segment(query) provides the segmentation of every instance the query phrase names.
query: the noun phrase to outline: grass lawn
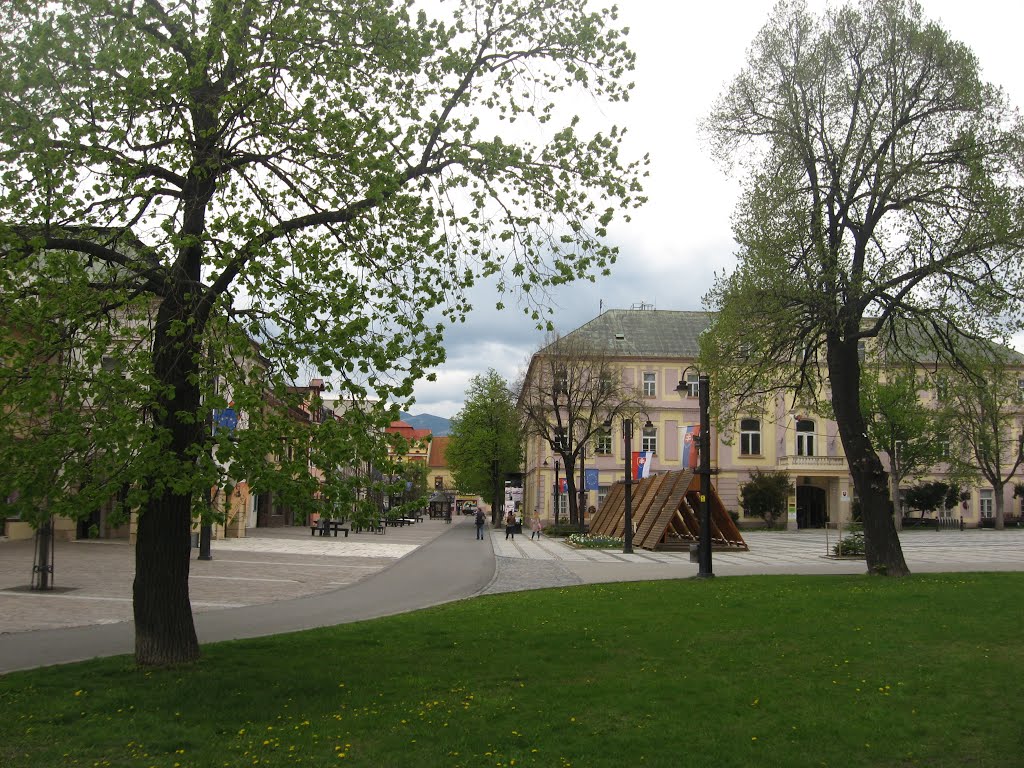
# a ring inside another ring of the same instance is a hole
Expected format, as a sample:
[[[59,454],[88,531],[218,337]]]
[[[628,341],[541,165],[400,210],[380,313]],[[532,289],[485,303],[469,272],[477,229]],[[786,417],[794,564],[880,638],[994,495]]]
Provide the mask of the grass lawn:
[[[1024,672],[1024,573],[916,575],[902,580],[858,577],[753,577],[603,585],[485,597],[406,615],[283,636],[206,646],[196,667],[144,672],[123,657],[0,676],[0,767],[21,768],[56,766],[535,766],[552,767],[631,766],[1022,766],[1024,758],[1020,681]]]

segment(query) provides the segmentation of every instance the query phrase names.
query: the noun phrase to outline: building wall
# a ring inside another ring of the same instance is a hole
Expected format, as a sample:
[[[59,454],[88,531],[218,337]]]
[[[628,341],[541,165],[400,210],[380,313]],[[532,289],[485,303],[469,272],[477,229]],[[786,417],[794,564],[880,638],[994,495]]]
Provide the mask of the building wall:
[[[740,522],[757,525],[761,518],[743,518],[738,492],[754,471],[787,471],[796,489],[789,499],[788,526],[793,527],[798,516],[803,527],[804,512],[798,502],[814,497],[823,499],[829,525],[848,525],[853,515],[854,491],[836,421],[811,413],[791,409],[792,398],[779,396],[767,400],[761,408],[744,415],[760,421],[760,452],[750,455],[742,455],[739,417],[725,435],[711,429],[711,464],[716,473],[712,481],[726,508],[741,514]],[[646,412],[635,419],[631,451],[642,450],[643,421],[648,417],[657,431],[657,447],[651,466],[653,473],[681,468],[683,429],[699,423],[698,398],[675,390],[685,366],[693,361],[625,360],[619,363],[625,385],[642,388],[645,373],[655,373],[655,395],[643,397]],[[526,445],[524,509],[538,512],[546,522],[554,519],[553,485],[555,480],[552,449],[539,438],[534,437]],[[595,456],[592,443],[588,448],[584,466],[599,469],[599,483],[604,489],[623,479],[627,462],[621,421],[617,419],[612,427],[611,454]],[[970,499],[948,514],[954,517],[963,517],[966,525],[979,525],[982,492],[989,487],[983,484],[970,489]],[[801,434],[813,436],[813,455],[800,455],[797,422],[801,419],[815,422],[813,432]],[[1024,500],[1013,498],[1013,481],[1005,488],[1005,514],[1021,514]],[[945,467],[939,466],[927,479],[948,480]],[[597,506],[599,494],[589,491],[586,504]],[[798,489],[815,487],[820,491],[802,491]],[[565,468],[560,466],[559,477],[565,477]],[[561,511],[567,510],[563,496]],[[1015,481],[1024,480],[1019,473]]]

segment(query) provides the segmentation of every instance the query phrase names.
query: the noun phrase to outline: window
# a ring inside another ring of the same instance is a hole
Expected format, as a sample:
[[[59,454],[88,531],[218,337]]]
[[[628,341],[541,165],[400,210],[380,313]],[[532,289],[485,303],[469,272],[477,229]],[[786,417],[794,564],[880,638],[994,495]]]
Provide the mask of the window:
[[[989,518],[993,517],[994,502],[993,489],[981,489],[979,497],[979,504],[980,514],[982,518]]]
[[[641,451],[648,451],[655,454],[657,453],[657,428],[651,427],[653,428],[644,428],[642,433],[641,446]]]
[[[609,486],[599,486],[598,493],[597,507],[600,509],[608,495],[610,488]]]
[[[611,431],[608,429],[603,429],[595,435],[594,442],[594,450],[596,455],[610,455],[612,451],[612,444]]]
[[[600,375],[599,384],[599,392],[603,395],[609,395],[613,390],[613,383],[612,374],[605,372]]]
[[[653,372],[645,372],[643,375],[643,393],[645,397],[656,397],[656,374]]]
[[[796,424],[796,451],[798,456],[815,456],[814,443],[814,437],[815,423],[810,420],[798,420]]]
[[[758,419],[742,419],[740,423],[740,454],[743,456],[757,456],[761,455],[761,445],[760,422]]]
[[[558,393],[559,394],[568,392],[568,374],[565,367],[560,367],[556,370],[554,385],[554,394],[557,398]]]
[[[688,373],[686,377],[687,397],[699,397],[699,374],[695,373]]]

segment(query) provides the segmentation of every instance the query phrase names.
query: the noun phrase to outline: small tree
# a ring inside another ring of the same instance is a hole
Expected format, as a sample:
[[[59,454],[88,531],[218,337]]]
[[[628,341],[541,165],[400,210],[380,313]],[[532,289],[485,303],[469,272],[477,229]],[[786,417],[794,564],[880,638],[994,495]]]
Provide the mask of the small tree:
[[[884,370],[884,378],[880,377],[880,367],[862,368],[861,396],[861,410],[867,422],[869,436],[873,445],[888,454],[895,525],[898,531],[902,526],[900,507],[900,484],[908,477],[919,475],[939,461],[944,442],[939,439],[940,429],[936,412],[922,401],[920,391],[923,387],[913,368]]]
[[[786,512],[788,499],[794,491],[794,486],[785,471],[763,471],[755,469],[748,482],[740,487],[740,504],[746,516],[751,517],[756,516],[762,518],[769,529],[773,528],[776,521]]]
[[[903,496],[904,500],[909,507],[925,513],[930,513],[942,508],[949,508],[948,502],[950,495],[950,485],[940,481],[929,481],[914,486],[906,490]]]
[[[643,409],[634,389],[622,383],[622,376],[610,357],[598,346],[590,343],[581,336],[572,334],[566,337],[555,337],[533,356],[528,369],[519,383],[517,403],[526,435],[539,438],[561,459],[566,470],[566,485],[569,498],[570,522],[579,522],[577,475],[574,470],[592,439],[611,430],[606,424],[623,415],[632,416]]]
[[[503,493],[502,479],[505,473],[519,471],[522,465],[523,441],[521,426],[513,395],[506,381],[493,369],[489,369],[485,374],[474,376],[470,383],[463,408],[451,420],[446,460],[456,486],[460,491],[479,495],[492,506],[492,518],[496,515],[498,504],[497,494]]]
[[[1024,449],[1016,422],[1020,361],[1015,358],[1010,364],[1010,350],[987,349],[985,356],[975,355],[974,360],[965,360],[961,368],[953,370],[942,383],[946,396],[947,405],[943,412],[946,428],[953,439],[950,462],[954,471],[964,475],[979,474],[993,489],[996,529],[1004,528],[1004,489],[1024,463]]]

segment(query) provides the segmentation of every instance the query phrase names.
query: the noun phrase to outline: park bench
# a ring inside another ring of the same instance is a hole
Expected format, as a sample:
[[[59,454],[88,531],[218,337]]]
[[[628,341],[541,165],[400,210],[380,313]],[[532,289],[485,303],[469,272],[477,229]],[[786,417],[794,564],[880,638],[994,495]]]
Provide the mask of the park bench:
[[[344,527],[344,521],[338,520],[327,520],[321,519],[316,526],[311,526],[311,535],[316,535],[318,532],[321,537],[328,535],[328,533],[333,533],[334,537],[337,537],[339,532],[343,533],[347,539],[349,532],[349,528]]]
[[[376,533],[382,534],[386,532],[385,526],[381,520],[376,523],[362,524],[355,522],[352,523],[354,531],[358,533],[362,532],[364,529]]]

